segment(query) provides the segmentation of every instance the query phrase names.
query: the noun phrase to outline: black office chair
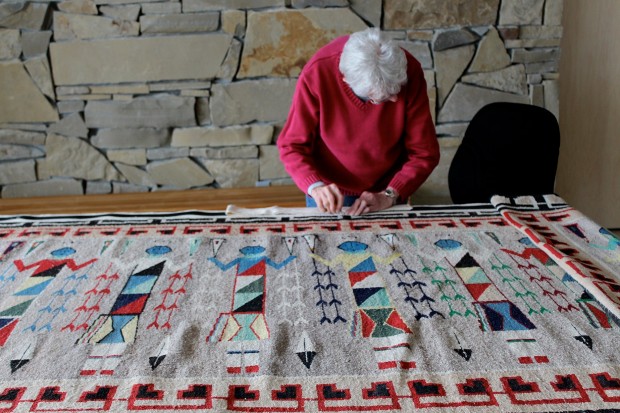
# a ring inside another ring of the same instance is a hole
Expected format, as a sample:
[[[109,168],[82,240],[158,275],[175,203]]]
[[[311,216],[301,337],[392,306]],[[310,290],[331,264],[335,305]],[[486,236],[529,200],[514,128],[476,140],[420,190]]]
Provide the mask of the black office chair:
[[[477,112],[466,129],[465,135],[450,166],[448,177],[448,182],[451,198],[455,204],[489,202],[491,196],[497,194],[512,197],[523,195],[532,195],[553,193],[558,160],[560,139],[559,125],[554,115],[546,109],[532,105],[501,102],[486,105]]]

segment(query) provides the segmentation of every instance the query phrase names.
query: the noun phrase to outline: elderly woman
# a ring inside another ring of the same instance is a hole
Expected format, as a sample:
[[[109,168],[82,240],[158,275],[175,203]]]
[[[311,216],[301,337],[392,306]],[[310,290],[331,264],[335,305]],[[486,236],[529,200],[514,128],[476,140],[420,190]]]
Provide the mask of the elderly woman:
[[[336,39],[319,50],[305,65],[299,78],[288,118],[277,142],[282,162],[296,184],[307,196],[307,206],[316,206],[323,212],[337,213],[345,206],[350,206],[348,213],[354,215],[386,209],[399,202],[406,202],[427,178],[439,162],[439,149],[430,112],[425,80],[420,63],[410,54],[399,47],[378,29],[372,28]]]

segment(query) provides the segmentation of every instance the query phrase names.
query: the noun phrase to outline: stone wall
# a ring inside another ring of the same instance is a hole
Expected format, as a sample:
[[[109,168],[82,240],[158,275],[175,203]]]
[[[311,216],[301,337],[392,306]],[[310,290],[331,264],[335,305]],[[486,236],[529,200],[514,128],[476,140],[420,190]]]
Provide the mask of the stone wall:
[[[279,161],[275,141],[286,118],[298,74],[314,51],[335,37],[372,26],[381,28],[417,57],[424,68],[442,152],[442,162],[419,193],[427,199],[448,200],[447,169],[471,116],[482,106],[493,101],[527,102],[558,112],[558,63],[560,51],[562,0],[78,0],[21,2],[10,0],[0,2],[0,188],[2,197],[131,192],[197,188],[218,188],[292,184]]]

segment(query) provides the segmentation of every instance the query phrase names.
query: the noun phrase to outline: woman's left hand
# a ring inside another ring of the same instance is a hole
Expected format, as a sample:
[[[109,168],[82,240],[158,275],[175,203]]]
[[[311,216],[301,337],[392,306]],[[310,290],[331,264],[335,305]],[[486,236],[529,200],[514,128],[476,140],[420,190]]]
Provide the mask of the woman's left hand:
[[[376,193],[365,191],[360,196],[352,205],[349,209],[347,213],[351,215],[359,215],[370,212],[374,212],[386,209],[392,207],[394,203],[394,198],[390,198],[382,192]]]

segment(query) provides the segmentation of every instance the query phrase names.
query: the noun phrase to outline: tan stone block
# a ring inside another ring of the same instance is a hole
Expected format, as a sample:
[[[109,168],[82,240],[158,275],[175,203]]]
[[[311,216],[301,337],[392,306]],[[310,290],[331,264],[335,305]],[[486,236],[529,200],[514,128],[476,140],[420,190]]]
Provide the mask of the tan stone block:
[[[190,89],[186,90],[181,90],[180,95],[180,96],[201,97],[209,97],[210,95],[210,91],[208,90],[195,90]]]
[[[94,0],[95,4],[100,5],[122,5],[127,4],[136,3],[136,0]],[[159,2],[163,1],[161,0],[141,0],[138,2],[142,3]]]
[[[140,193],[149,192],[150,189],[156,189],[154,188],[150,188],[146,186],[137,185],[129,183],[125,183],[113,182],[112,185],[112,193],[116,194],[121,193]]]
[[[95,84],[160,81],[164,80],[205,79],[213,78],[217,73],[230,45],[231,36],[227,34],[199,34],[201,35],[164,36],[86,41],[73,41],[50,44],[50,53],[55,84],[62,85]],[[82,56],[90,56],[86,61]]]
[[[2,188],[2,198],[12,198],[50,196],[77,195],[82,195],[83,193],[82,182],[74,179],[53,179],[49,180],[29,183],[7,185]]]
[[[20,130],[36,132],[42,132],[46,131],[47,127],[45,124],[37,123],[22,123],[13,122],[9,123],[0,123],[0,130],[3,129]],[[1,136],[1,130],[0,133]]]
[[[147,84],[151,92],[168,91],[176,90],[195,89],[208,89],[212,86],[210,81],[194,82],[196,81],[181,81],[179,82],[155,82]]]
[[[492,28],[487,33],[480,42],[475,56],[468,70],[468,73],[481,72],[489,72],[502,69],[510,65],[511,60],[505,48],[504,43],[499,36],[499,34],[496,29]]]
[[[108,150],[106,154],[108,160],[114,162],[118,162],[129,165],[133,165],[142,166],[147,164],[146,153],[146,149],[127,149],[123,150]]]
[[[505,43],[506,48],[510,49],[521,48],[539,48],[556,47],[560,47],[561,43],[561,39],[519,39],[517,40],[507,40]]]
[[[366,21],[370,22],[373,27],[381,27],[382,4],[382,0],[350,0],[351,8]]]
[[[180,14],[182,11],[182,4],[179,2],[175,2],[167,1],[169,2],[155,3],[151,3],[143,4],[141,8],[143,14]]]
[[[115,37],[119,37],[138,36],[140,29],[138,22],[126,21],[119,21],[108,17],[72,14],[66,13],[54,12],[54,39],[57,41],[62,40],[85,39],[97,39]]]
[[[238,9],[260,9],[270,7],[285,7],[285,0],[183,0],[183,12],[185,13],[202,11],[215,10]]]
[[[97,180],[101,179],[110,180],[119,180],[120,177],[118,173],[102,154],[84,140],[77,138],[64,137],[57,135],[48,135],[46,142],[46,160],[47,170],[52,176],[81,178],[91,180]]]
[[[559,105],[559,80],[543,80],[544,94],[544,107],[554,114],[559,121],[559,112],[560,114]]]
[[[19,58],[22,51],[22,48],[20,40],[20,31],[11,29],[0,29],[0,60],[4,60],[15,59]]]
[[[204,32],[214,31],[218,29],[219,21],[219,13],[213,12],[207,13],[196,13],[176,14],[154,15],[144,15],[140,17],[140,29],[142,33],[181,33]]]
[[[443,51],[435,52],[435,61],[437,84],[437,96],[440,108],[457,81],[461,76],[473,58],[475,46],[470,45],[449,49]]]
[[[224,32],[240,38],[244,36],[246,28],[246,12],[242,10],[224,10],[221,12],[222,28]]]
[[[499,17],[499,25],[517,25],[540,24],[542,23],[543,7],[545,0],[502,0],[502,2]]]
[[[26,61],[24,64],[27,71],[41,92],[52,99],[55,99],[54,88],[53,88],[51,71],[49,65],[49,63],[46,56],[37,56]]]
[[[202,128],[176,128],[173,132],[171,146],[184,147],[213,147],[228,146],[257,145],[270,143],[273,135],[273,126],[267,125],[259,125],[250,127],[236,127],[218,128],[214,127]]]
[[[111,193],[112,189],[112,184],[107,181],[86,181],[86,187],[85,194],[107,194]]]
[[[90,93],[90,89],[88,87],[84,86],[59,86],[61,87],[56,87],[56,94],[60,96],[65,95],[85,95]]]
[[[251,159],[233,160],[208,160],[204,161],[204,165],[215,178],[215,180],[221,188],[251,187],[255,186],[259,175],[259,165],[258,160]]]
[[[274,145],[264,145],[259,147],[259,151],[260,171],[259,175],[261,180],[284,178],[288,178],[289,176],[280,160],[278,148]]]
[[[558,62],[560,58],[560,48],[548,48],[546,49],[536,49],[532,50],[524,49],[514,49],[512,52],[512,61],[516,63],[530,63],[539,62],[554,61]]]
[[[274,127],[271,125],[253,125],[251,131],[251,136],[252,142],[257,143],[255,144],[262,145],[269,144],[272,142],[274,133]]]
[[[530,99],[532,104],[536,106],[545,107],[544,96],[544,87],[541,83],[537,85],[531,85],[529,86],[530,90]]]
[[[291,6],[294,8],[320,7],[322,8],[329,7],[344,7],[349,5],[349,0],[291,0]]]
[[[465,83],[517,94],[524,95],[528,93],[526,73],[525,66],[520,64],[518,65],[512,65],[498,71],[493,72],[477,73],[463,76],[461,81]]]
[[[7,63],[0,63],[0,109],[0,123],[5,122],[56,122],[58,119],[58,113],[51,105],[26,71],[22,63],[18,62],[11,62]]]
[[[137,21],[138,16],[140,13],[141,8],[139,4],[133,5],[100,6],[99,11],[102,15],[114,18],[115,19],[120,20]]]
[[[236,146],[217,148],[195,148],[190,151],[190,156],[194,157],[212,159],[254,159],[258,158],[258,146],[252,145],[246,146]]]
[[[27,59],[32,57],[46,54],[49,45],[52,32],[50,31],[24,31],[21,36],[22,49],[23,56]]]
[[[64,136],[77,137],[81,137],[86,138],[88,134],[88,130],[80,113],[73,113],[66,116],[58,122],[50,125],[47,131],[49,133],[59,134]]]
[[[502,39],[505,41],[518,39],[520,35],[520,28],[518,27],[499,27],[498,30]]]
[[[440,143],[447,139],[446,137],[453,137],[462,138],[464,135],[468,125],[468,123],[449,123],[445,124],[441,124],[436,126],[436,132],[438,137],[441,137]]]
[[[67,113],[80,112],[84,110],[85,105],[84,101],[72,100],[67,101],[57,102],[57,106],[59,113],[63,114]]]
[[[264,122],[283,122],[287,117],[294,92],[296,80],[290,79],[266,79],[262,80],[235,82],[228,84],[214,84],[212,88],[212,95],[210,99],[211,117],[214,125],[225,126],[248,123],[253,121]]]
[[[384,0],[384,29],[434,29],[446,27],[469,26],[485,26],[495,24],[500,0]]]
[[[141,83],[137,84],[123,85],[90,86],[90,93],[95,94],[148,94],[150,91],[148,85]]]
[[[96,15],[98,13],[97,8],[93,0],[66,0],[58,3],[57,6],[60,11],[68,13]]]
[[[148,148],[159,147],[167,145],[170,137],[168,129],[164,128],[157,129],[153,128],[115,128],[109,129],[103,128],[98,130],[96,135],[91,138],[91,143],[98,148],[113,148],[117,149],[124,148]]]
[[[189,156],[189,148],[185,147],[162,147],[158,148],[152,148],[147,150],[147,160],[163,160],[175,158],[185,158]]]
[[[449,122],[466,122],[470,121],[478,110],[487,104],[495,102],[529,103],[529,97],[508,93],[457,83],[445,102],[438,115],[437,121],[440,123]]]
[[[239,64],[239,60],[241,55],[242,45],[241,41],[240,41],[235,38],[233,38],[228,52],[224,61],[223,61],[217,76],[219,78],[227,80],[232,81],[236,74]]]
[[[338,36],[365,29],[367,25],[349,9],[341,8],[329,9],[281,10],[258,12],[248,12],[248,24],[238,77],[242,78],[262,76],[271,76],[290,77],[297,76],[306,62],[319,48]]]
[[[427,93],[429,100],[429,106],[433,123],[435,124],[436,123],[437,101],[437,88],[433,87],[428,89],[427,88]]]
[[[143,170],[134,166],[127,165],[120,163],[115,163],[115,166],[126,179],[130,183],[135,185],[146,186],[156,186],[155,182],[146,171]]]
[[[37,159],[36,162],[36,174],[39,181],[41,181],[51,179],[51,175],[47,167],[47,163],[46,159],[42,158],[44,159]]]
[[[183,158],[170,161],[154,162],[147,165],[147,171],[151,177],[157,184],[174,187],[181,189],[185,189],[207,185],[213,182],[213,176],[201,168],[189,158]]]
[[[459,47],[477,42],[480,37],[475,33],[466,29],[452,29],[450,30],[440,31],[433,41],[433,51],[440,51],[456,47]]]
[[[166,128],[173,126],[183,127],[196,125],[194,106],[196,100],[192,97],[185,97],[166,94],[158,94],[139,97],[127,102],[107,101],[88,101],[85,110],[85,119],[89,128],[108,128],[141,127]]]
[[[113,97],[109,94],[85,94],[83,95],[68,95],[58,96],[57,99],[59,101],[69,101],[73,100],[86,101],[109,100]]]
[[[434,36],[434,32],[431,30],[410,30],[412,31],[407,31],[407,36],[408,40],[417,41],[428,41],[428,42],[432,41]]]
[[[539,26],[522,26],[520,30],[520,35],[521,39],[559,39],[562,37],[563,29],[561,26]]]
[[[196,113],[197,123],[202,126],[207,125],[211,123],[210,111],[209,100],[208,98],[202,98],[198,97],[200,98],[196,98],[196,103],[195,107]]]
[[[35,168],[35,161],[31,159],[13,162],[0,162],[0,185],[4,185],[21,183],[32,182],[36,181]],[[4,149],[0,144],[0,159],[6,160],[10,159],[3,150]]]
[[[44,145],[46,135],[43,133],[28,131],[7,129],[3,129],[4,125],[0,125],[0,143],[7,144],[35,145]]]
[[[527,74],[537,74],[553,72],[558,72],[559,68],[559,62],[555,61],[550,61],[546,62],[528,63],[525,65]]]
[[[435,77],[435,71],[433,70],[424,70],[424,76],[426,84],[427,84],[427,88],[435,87],[436,86]]]
[[[545,4],[544,21],[544,25],[554,25],[561,26],[562,22],[563,6],[564,0],[546,0]]]
[[[398,45],[413,55],[420,63],[423,69],[433,69],[433,59],[431,54],[431,50],[427,42],[423,42],[401,41],[397,41]]]
[[[49,6],[50,4],[30,2],[14,2],[16,3],[0,4],[0,27],[4,27],[12,29],[41,30],[42,29]]]

